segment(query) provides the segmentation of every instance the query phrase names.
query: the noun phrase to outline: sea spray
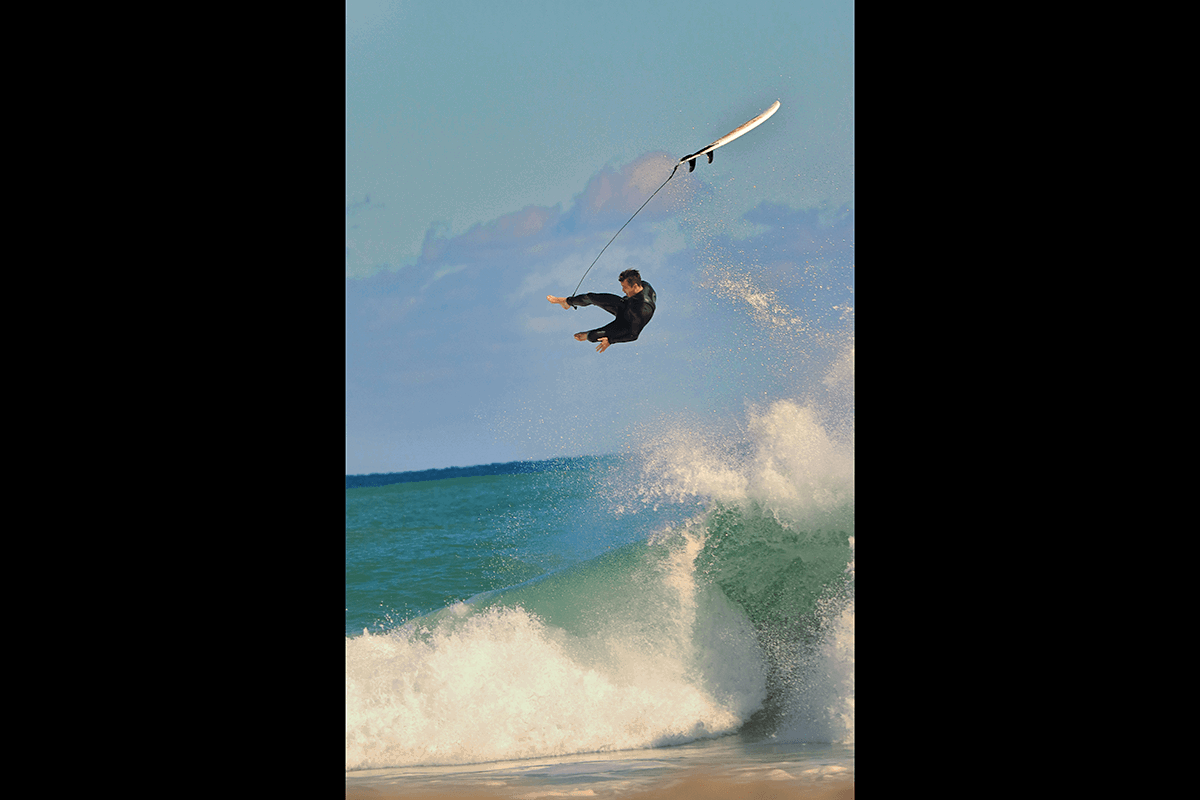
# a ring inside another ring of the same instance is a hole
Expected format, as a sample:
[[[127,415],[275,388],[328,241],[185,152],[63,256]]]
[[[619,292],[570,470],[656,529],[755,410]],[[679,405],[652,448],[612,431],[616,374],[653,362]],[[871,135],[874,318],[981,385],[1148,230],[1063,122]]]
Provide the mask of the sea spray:
[[[853,743],[854,621],[853,586],[854,497],[853,414],[854,353],[852,345],[832,364],[819,399],[782,400],[749,411],[740,437],[716,434],[682,422],[666,428],[640,452],[643,468],[639,489],[644,501],[701,499],[708,507],[692,523],[705,531],[704,546],[695,559],[697,574],[748,615],[769,668],[765,703],[742,729],[747,736],[793,741]]]
[[[709,498],[723,504],[758,503],[797,524],[836,509],[853,508],[854,462],[852,449],[828,433],[815,409],[792,400],[780,400],[761,410],[750,409],[743,440],[711,433],[694,424],[682,429],[668,427],[638,452],[644,464],[640,492],[646,503],[661,498],[679,501],[689,497]]]

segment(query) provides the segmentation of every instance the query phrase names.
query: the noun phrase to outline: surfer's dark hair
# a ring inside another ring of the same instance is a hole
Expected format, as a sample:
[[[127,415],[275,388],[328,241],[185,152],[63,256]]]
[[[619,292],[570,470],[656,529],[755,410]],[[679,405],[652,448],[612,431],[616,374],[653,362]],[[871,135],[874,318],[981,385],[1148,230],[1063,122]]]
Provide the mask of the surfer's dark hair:
[[[641,285],[642,283],[641,277],[639,271],[635,269],[629,269],[620,273],[619,278],[620,282],[624,283],[628,282],[632,285]]]

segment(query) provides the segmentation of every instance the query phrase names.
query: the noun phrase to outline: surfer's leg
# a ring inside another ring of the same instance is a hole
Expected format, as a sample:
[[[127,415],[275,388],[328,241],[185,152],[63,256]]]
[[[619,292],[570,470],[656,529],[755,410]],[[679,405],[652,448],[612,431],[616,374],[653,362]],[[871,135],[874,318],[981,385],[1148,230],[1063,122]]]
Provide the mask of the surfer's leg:
[[[593,305],[603,309],[616,316],[618,315],[622,306],[622,302],[623,298],[614,294],[602,293],[587,293],[569,298],[570,304],[577,307]]]
[[[623,306],[623,298],[614,294],[602,293],[590,293],[584,296],[589,298],[592,305],[599,307],[613,315],[618,316]]]
[[[583,341],[598,342],[601,338],[605,338],[609,336],[609,330],[603,327],[584,332],[576,333],[573,337],[578,341]]]

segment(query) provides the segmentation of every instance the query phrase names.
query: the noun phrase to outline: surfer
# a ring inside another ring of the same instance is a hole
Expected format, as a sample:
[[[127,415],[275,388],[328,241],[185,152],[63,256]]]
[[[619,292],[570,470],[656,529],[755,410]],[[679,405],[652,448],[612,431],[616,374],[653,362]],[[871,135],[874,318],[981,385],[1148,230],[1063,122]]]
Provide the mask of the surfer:
[[[643,282],[638,271],[630,269],[620,273],[619,278],[624,297],[606,293],[588,293],[565,298],[547,295],[547,301],[561,305],[564,309],[589,305],[596,305],[614,315],[615,319],[606,326],[589,331],[574,334],[574,338],[579,341],[598,342],[597,352],[604,352],[611,344],[635,341],[654,314],[657,296],[649,283]]]

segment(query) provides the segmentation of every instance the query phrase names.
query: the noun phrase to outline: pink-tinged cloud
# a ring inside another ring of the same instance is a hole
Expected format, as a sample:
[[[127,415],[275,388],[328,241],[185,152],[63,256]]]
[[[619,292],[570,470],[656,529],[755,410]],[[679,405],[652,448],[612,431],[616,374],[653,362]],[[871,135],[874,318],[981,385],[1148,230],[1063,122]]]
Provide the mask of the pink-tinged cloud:
[[[610,224],[618,218],[623,222],[643,205],[661,185],[661,190],[640,214],[648,220],[661,219],[678,210],[687,199],[694,188],[694,182],[678,180],[678,174],[664,186],[664,182],[671,176],[676,159],[664,152],[648,153],[617,171],[607,166],[589,181],[582,194],[576,197],[573,215],[580,223]]]

